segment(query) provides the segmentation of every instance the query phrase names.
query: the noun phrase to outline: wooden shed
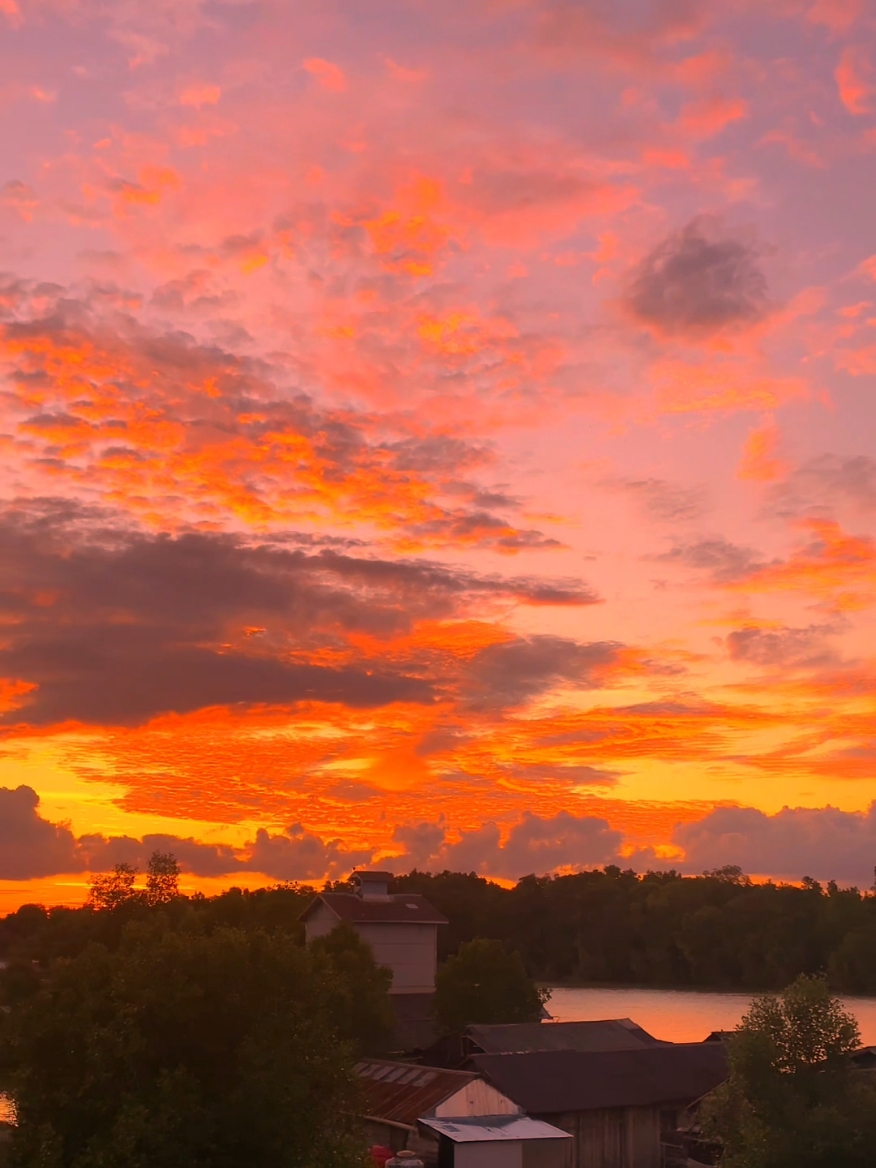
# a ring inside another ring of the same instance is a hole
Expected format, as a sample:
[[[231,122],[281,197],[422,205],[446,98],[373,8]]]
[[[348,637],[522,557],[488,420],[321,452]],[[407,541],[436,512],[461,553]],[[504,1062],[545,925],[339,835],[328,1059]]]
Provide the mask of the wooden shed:
[[[477,1074],[380,1059],[363,1059],[354,1067],[359,1077],[368,1144],[376,1143],[397,1150],[407,1147],[417,1152],[430,1168],[569,1168],[571,1140],[567,1133],[546,1122],[530,1120],[518,1105]]]
[[[532,1116],[550,1122],[573,1135],[572,1168],[661,1168],[661,1134],[677,1129],[680,1114],[723,1081],[727,1073],[726,1052],[722,1043],[675,1044],[665,1043],[635,1049],[599,1051],[559,1050],[473,1055],[470,1063],[494,1086]]]

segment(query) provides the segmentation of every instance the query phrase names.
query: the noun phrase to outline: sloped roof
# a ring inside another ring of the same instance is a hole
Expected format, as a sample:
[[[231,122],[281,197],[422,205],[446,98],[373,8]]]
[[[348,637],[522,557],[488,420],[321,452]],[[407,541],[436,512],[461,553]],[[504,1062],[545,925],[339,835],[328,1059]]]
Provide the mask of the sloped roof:
[[[629,1019],[602,1020],[571,1022],[546,1022],[488,1025],[470,1025],[465,1034],[484,1053],[502,1053],[559,1050],[598,1051],[637,1049],[660,1044],[658,1040]]]
[[[722,1043],[656,1045],[629,1050],[597,1051],[558,1050],[517,1053],[472,1055],[471,1062],[493,1086],[516,1102],[527,1112],[538,1115],[616,1108],[670,1104],[687,1105],[715,1088],[727,1077],[726,1051]]]
[[[475,1073],[447,1070],[388,1060],[366,1059],[357,1063],[354,1069],[360,1080],[360,1085],[364,1098],[364,1114],[398,1123],[415,1126],[418,1119],[479,1076]]]
[[[301,915],[301,920],[306,920],[320,903],[324,903],[342,920],[352,923],[362,922],[383,923],[409,923],[442,925],[448,923],[446,918],[439,912],[422,895],[403,893],[380,898],[364,897],[349,893],[321,893],[311,902]]]
[[[492,1116],[443,1119],[428,1117],[419,1121],[422,1126],[446,1136],[454,1143],[464,1143],[553,1139],[572,1139],[570,1134],[542,1121],[533,1119],[528,1116]]]

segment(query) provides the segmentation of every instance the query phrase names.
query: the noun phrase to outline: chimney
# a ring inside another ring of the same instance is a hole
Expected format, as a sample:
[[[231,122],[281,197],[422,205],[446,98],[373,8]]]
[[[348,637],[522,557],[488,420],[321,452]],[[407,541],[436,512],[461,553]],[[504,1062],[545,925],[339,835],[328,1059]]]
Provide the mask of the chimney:
[[[388,886],[392,876],[390,872],[376,871],[354,871],[350,878],[350,882],[353,886],[354,893],[364,899],[388,899]]]

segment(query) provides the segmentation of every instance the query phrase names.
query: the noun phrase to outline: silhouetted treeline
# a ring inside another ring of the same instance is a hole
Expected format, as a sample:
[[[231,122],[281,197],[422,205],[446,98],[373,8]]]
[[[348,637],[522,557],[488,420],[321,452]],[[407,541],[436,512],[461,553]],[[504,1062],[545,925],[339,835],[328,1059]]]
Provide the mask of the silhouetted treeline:
[[[805,880],[802,886],[751,883],[738,869],[728,868],[707,876],[685,878],[674,872],[639,875],[610,865],[604,870],[557,877],[525,877],[509,890],[475,876],[448,872],[432,875],[415,872],[396,880],[396,889],[422,893],[449,918],[450,926],[439,933],[443,957],[474,936],[495,938],[520,952],[531,974],[549,982],[578,981],[751,989],[781,989],[802,973],[826,972],[834,989],[849,993],[876,993],[876,895]]]
[[[610,865],[604,870],[557,877],[525,877],[507,889],[473,874],[413,872],[394,881],[394,891],[419,891],[449,918],[450,926],[439,931],[440,958],[453,954],[461,943],[479,937],[495,938],[520,953],[531,975],[548,982],[585,982],[751,989],[781,989],[801,973],[826,973],[834,990],[850,993],[876,993],[876,895],[807,880],[802,886],[751,883],[737,869],[725,869],[703,877],[683,877],[674,872],[639,875]],[[215,897],[182,897],[155,910],[140,900],[113,911],[26,906],[0,921],[0,960],[11,962],[26,981],[28,963],[75,956],[93,941],[115,948],[128,921],[157,912],[197,921],[201,929],[290,930],[301,941],[304,933],[297,919],[314,892],[306,886],[286,885],[251,892],[234,889]]]

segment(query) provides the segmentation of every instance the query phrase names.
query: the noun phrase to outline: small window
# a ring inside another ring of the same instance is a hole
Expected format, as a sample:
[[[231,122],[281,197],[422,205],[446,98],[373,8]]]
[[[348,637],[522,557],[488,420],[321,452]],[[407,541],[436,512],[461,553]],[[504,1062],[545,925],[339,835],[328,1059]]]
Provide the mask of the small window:
[[[437,1077],[437,1072],[432,1071],[422,1074],[416,1081],[416,1086],[424,1086],[434,1081]]]

